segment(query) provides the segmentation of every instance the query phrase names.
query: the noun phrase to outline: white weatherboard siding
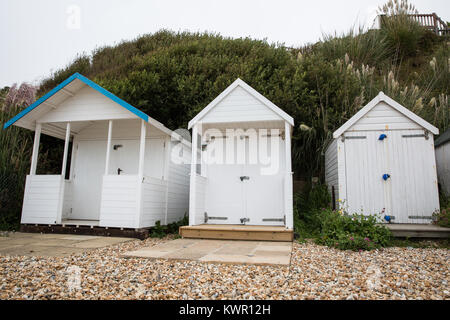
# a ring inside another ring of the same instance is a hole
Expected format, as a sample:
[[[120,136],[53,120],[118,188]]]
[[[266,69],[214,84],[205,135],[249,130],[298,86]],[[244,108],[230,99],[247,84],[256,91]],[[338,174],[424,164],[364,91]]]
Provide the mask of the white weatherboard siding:
[[[22,213],[21,224],[56,224],[58,217],[58,211],[60,198],[62,187],[62,177],[59,175],[28,175],[26,179],[25,192]]]
[[[105,227],[115,227],[138,228],[137,199],[138,177],[135,175],[108,175],[103,177],[100,214],[100,221],[99,225]]]
[[[335,139],[328,148],[325,155],[325,176],[329,188],[337,183],[339,197],[343,202],[339,205],[349,213],[380,214],[394,217],[392,223],[430,223],[432,214],[439,209],[439,204],[433,134],[429,130],[436,132],[437,129],[398,105],[389,98],[381,94],[363,108],[365,114],[358,113],[334,133]],[[385,173],[391,176],[386,180],[382,179]],[[383,140],[378,140],[382,134],[388,136]],[[353,121],[356,116],[358,121]]]
[[[339,187],[338,179],[338,159],[337,140],[333,140],[333,141],[328,147],[326,151],[325,158],[325,181],[329,189],[330,194],[332,194],[332,187],[334,187],[335,192],[336,208],[337,206],[337,201],[339,197],[338,185]]]
[[[206,114],[202,120],[203,123],[237,122],[254,121],[261,121],[282,120],[282,118],[245,90],[238,86],[228,95],[221,101],[210,111]]]
[[[167,181],[162,180],[149,177],[144,177],[144,181],[142,184],[143,191],[142,192],[143,209],[141,222],[139,227],[150,227],[155,226],[156,221],[160,221],[161,225],[164,225],[166,208],[166,199]]]
[[[438,176],[439,182],[443,191],[450,196],[450,142],[446,142],[448,143],[443,144],[436,148],[435,152],[436,158]]]
[[[392,130],[415,129],[421,129],[420,125],[410,119],[406,117],[398,111],[394,109],[384,102],[380,102],[363,117],[351,127],[348,131],[362,131],[385,130]]]
[[[107,120],[112,119],[123,119],[125,118],[136,119],[137,116],[97,91],[87,86],[85,86],[76,93],[76,95],[65,100],[55,108],[44,115],[39,119],[39,122],[55,122],[78,121]]]
[[[169,162],[168,185],[167,208],[167,224],[181,220],[184,216],[188,214],[189,206],[189,174],[190,168],[189,163],[191,159],[191,152],[190,148],[177,142],[171,142],[171,152],[176,153],[178,157],[183,159],[185,163],[177,163],[172,160],[172,157],[175,158],[175,154],[171,154]]]

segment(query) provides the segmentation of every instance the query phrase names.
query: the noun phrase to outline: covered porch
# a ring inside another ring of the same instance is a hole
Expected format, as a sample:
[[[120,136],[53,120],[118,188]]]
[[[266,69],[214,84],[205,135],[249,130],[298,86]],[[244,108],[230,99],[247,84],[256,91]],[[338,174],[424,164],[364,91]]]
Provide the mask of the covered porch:
[[[159,204],[161,211],[157,218],[164,222],[163,211],[167,186],[167,159],[164,147],[168,140],[164,133],[142,120],[118,119],[82,122],[50,123],[60,127],[65,126],[64,151],[62,160],[62,169],[59,175],[44,175],[36,173],[42,127],[51,124],[39,121],[36,125],[32,162],[30,172],[26,179],[22,218],[21,224],[54,224],[99,227],[140,228],[152,225],[145,213],[146,200]]]
[[[115,228],[145,228],[153,226],[159,221],[163,224],[178,218],[181,207],[170,210],[167,204],[170,190],[168,179],[169,171],[176,171],[181,176],[183,170],[171,163],[170,155],[171,147],[182,141],[183,148],[191,147],[181,137],[147,115],[80,74],[76,73],[31,105],[5,124],[5,130],[11,124],[35,131],[30,171],[26,181],[21,221],[22,225],[61,225]],[[65,141],[61,162],[61,171],[54,174],[39,174],[38,170],[39,148],[43,134]],[[182,195],[185,190],[180,190],[176,195]]]

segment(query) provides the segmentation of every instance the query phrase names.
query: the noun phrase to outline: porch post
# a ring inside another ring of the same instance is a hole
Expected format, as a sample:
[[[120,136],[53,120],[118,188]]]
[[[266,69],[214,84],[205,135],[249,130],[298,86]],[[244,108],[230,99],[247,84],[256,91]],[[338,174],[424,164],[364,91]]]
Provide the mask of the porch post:
[[[140,228],[141,224],[143,209],[142,202],[143,204],[142,194],[142,190],[143,186],[142,186],[144,175],[144,166],[145,154],[146,132],[146,122],[143,120],[141,120],[141,133],[140,138],[139,161],[138,167],[137,188],[137,205],[136,228]]]
[[[42,124],[40,123],[36,123],[34,141],[32,153],[31,166],[30,171],[30,175],[34,175],[36,174],[36,170],[38,158],[40,139]]]
[[[293,229],[293,183],[292,179],[293,171],[292,173],[291,152],[291,127],[289,123],[285,120],[285,149],[286,167],[284,189],[284,203],[286,222],[286,228]]]
[[[144,174],[144,162],[145,152],[146,132],[146,125],[144,120],[141,120],[141,127],[140,146],[139,157],[138,176],[142,178]]]
[[[189,225],[195,225],[196,221],[195,220],[195,213],[196,203],[195,205],[196,185],[197,176],[196,174],[197,158],[198,126],[199,125],[195,124],[192,130],[192,140],[191,161],[190,184],[190,190],[189,213]]]
[[[63,157],[62,169],[61,174],[63,179],[65,179],[67,165],[68,151],[68,150],[70,139],[71,126],[70,122],[67,122],[66,129],[65,141]]]
[[[110,158],[111,140],[113,124],[113,121],[109,119],[108,130],[107,144],[106,155],[105,174],[106,175],[108,175],[109,169]]]

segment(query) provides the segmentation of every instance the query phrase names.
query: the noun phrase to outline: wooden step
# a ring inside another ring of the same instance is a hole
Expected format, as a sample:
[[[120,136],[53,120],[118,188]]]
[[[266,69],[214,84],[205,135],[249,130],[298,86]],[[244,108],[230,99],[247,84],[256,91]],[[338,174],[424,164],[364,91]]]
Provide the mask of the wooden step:
[[[390,229],[394,237],[405,238],[445,238],[450,239],[450,228],[441,227],[437,225],[431,224],[382,224]]]
[[[293,231],[281,226],[259,226],[237,225],[196,225],[194,226],[183,226],[179,228],[179,234],[184,238],[213,239],[240,240],[273,241],[293,241]]]

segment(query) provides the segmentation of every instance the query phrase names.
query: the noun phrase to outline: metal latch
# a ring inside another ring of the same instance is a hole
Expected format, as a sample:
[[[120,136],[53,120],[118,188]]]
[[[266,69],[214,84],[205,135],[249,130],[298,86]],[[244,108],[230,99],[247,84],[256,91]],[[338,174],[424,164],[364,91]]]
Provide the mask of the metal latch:
[[[241,181],[248,180],[251,178],[248,176],[241,176],[240,179]]]
[[[248,218],[241,218],[240,220],[241,224],[245,224],[245,223],[250,221],[250,219]]]

